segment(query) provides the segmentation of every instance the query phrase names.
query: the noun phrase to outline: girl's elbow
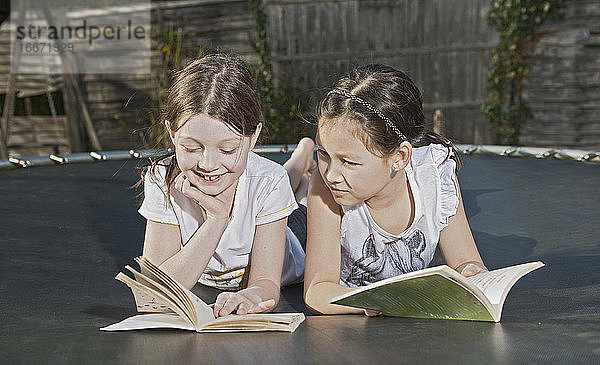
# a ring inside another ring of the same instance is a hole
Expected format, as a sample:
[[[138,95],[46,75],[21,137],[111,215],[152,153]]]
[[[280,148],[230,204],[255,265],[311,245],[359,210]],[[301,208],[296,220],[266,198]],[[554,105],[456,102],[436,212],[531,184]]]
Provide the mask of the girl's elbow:
[[[319,315],[324,314],[322,311],[317,308],[318,306],[309,296],[305,296],[304,298],[305,304],[307,308],[311,313]]]
[[[313,314],[317,315],[321,315],[326,314],[322,312],[313,307],[308,304],[306,304],[307,309]]]
[[[311,313],[319,315],[327,314],[325,309],[324,309],[320,299],[314,295],[314,287],[310,286],[305,287],[304,294],[304,301],[307,308]]]

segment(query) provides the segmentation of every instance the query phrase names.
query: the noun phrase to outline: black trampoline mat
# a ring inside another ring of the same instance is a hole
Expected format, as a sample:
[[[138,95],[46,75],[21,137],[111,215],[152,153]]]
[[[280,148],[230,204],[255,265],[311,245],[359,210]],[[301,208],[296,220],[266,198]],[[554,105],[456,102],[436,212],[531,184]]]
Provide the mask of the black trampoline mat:
[[[309,316],[295,333],[258,333],[202,334],[172,330],[147,330],[112,333],[102,332],[99,328],[135,314],[134,300],[128,288],[113,277],[142,252],[145,220],[138,214],[135,192],[128,187],[137,181],[136,160],[102,162],[0,171],[1,220],[0,253],[2,257],[0,276],[0,304],[2,320],[0,351],[4,363],[141,363],[146,364],[185,363],[381,363],[555,363],[600,363],[600,193],[600,165],[564,161],[467,156],[459,177],[464,201],[475,239],[486,264],[492,269],[540,259],[546,266],[522,278],[511,291],[505,305],[501,323],[495,323],[355,316]],[[284,288],[277,311],[306,311],[301,299],[302,285]],[[219,291],[198,285],[193,290],[208,302],[212,302]]]

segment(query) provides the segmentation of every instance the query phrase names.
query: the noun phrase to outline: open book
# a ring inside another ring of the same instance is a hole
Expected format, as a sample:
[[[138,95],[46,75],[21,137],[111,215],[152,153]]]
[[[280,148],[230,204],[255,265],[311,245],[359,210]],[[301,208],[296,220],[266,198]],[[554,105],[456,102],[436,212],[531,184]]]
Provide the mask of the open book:
[[[293,332],[304,321],[305,317],[303,313],[275,313],[261,314],[231,315],[215,319],[212,308],[190,291],[175,281],[153,264],[143,257],[139,257],[134,260],[139,264],[143,274],[126,265],[126,268],[134,275],[135,280],[121,272],[115,278],[128,285],[132,291],[139,312],[155,312],[151,314],[136,315],[112,325],[100,329],[106,331],[133,330],[155,328],[169,328],[191,330],[199,332],[229,332],[252,331],[282,331]]]
[[[445,265],[430,268],[401,275],[358,288],[346,294],[333,298],[329,303],[378,311],[387,316],[468,320],[499,322],[501,318],[502,308],[509,291],[516,281],[528,273],[545,265],[538,261],[499,269],[473,276],[467,278]]]

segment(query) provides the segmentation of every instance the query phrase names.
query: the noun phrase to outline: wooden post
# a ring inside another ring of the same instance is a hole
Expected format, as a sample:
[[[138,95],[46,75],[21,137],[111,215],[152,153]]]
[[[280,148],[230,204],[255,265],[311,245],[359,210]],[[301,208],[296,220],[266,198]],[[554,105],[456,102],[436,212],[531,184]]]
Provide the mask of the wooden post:
[[[14,113],[15,91],[15,81],[16,75],[11,72],[8,76],[8,89],[6,95],[2,114],[2,118],[0,124],[1,133],[0,148],[0,159],[8,159],[8,124]]]
[[[84,126],[92,148],[97,151],[101,151],[102,148],[94,128],[85,100],[81,91],[80,85],[77,78],[75,74],[69,73],[70,74],[65,74],[75,92],[76,99],[81,109],[84,120]],[[63,65],[65,65],[64,60],[63,58]],[[72,70],[67,69],[68,72]]]
[[[80,126],[80,121],[76,98],[71,84],[67,82],[64,82],[63,93],[63,101],[65,112],[67,119],[66,127],[68,132],[68,137],[70,153],[82,152],[82,144]]]
[[[11,65],[10,72],[8,76],[8,86],[1,120],[0,121],[0,158],[4,159],[8,159],[8,125],[14,114],[14,109],[16,86],[16,76],[20,59],[20,52],[16,52],[15,54],[11,54]],[[18,9],[15,10],[18,11],[18,21],[17,26],[24,24],[25,8],[25,1],[20,1]],[[18,50],[21,43],[19,39],[16,40],[15,48]]]
[[[28,96],[24,98],[24,102],[25,114],[26,116],[30,116],[33,115],[32,105],[31,98],[32,97]]]
[[[447,131],[446,130],[446,124],[444,116],[441,110],[437,108],[434,112],[433,119],[433,131],[438,134],[444,136],[446,136]]]
[[[81,109],[86,133],[90,141],[92,149],[100,152],[102,148],[96,133],[84,98],[81,89],[79,81],[70,65],[69,61],[64,52],[60,51],[58,53],[60,57],[63,68],[65,83],[69,82],[74,91],[74,94]],[[55,24],[54,19],[48,7],[48,3],[44,3],[43,8],[44,16],[49,24]]]

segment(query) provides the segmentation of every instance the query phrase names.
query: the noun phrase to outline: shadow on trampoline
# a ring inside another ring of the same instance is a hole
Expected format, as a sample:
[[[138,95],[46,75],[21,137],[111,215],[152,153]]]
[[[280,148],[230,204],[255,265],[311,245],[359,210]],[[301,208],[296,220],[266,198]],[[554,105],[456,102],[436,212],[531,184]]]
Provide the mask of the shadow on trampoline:
[[[105,318],[108,321],[112,321],[116,322],[121,320],[131,315],[131,306],[105,305],[107,304],[95,304],[84,308],[81,312],[84,314],[92,316]]]
[[[470,220],[474,216],[478,214],[482,211],[481,207],[477,203],[477,196],[498,192],[500,192],[504,189],[464,189],[464,187],[461,187],[461,193],[463,201],[464,206],[469,208],[465,208],[466,217]]]
[[[472,233],[481,255],[486,265],[492,268],[506,267],[512,265],[516,262],[525,262],[529,256],[530,258],[537,241],[532,238],[514,235],[507,235],[501,236],[473,230]]]

